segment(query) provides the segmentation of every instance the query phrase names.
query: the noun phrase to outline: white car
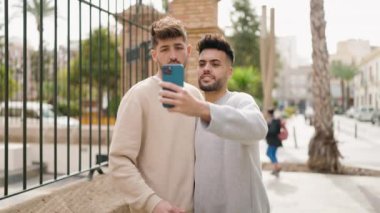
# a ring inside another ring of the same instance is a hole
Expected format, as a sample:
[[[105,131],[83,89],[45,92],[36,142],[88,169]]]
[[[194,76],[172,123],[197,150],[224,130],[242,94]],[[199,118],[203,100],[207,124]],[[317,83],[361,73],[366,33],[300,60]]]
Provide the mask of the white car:
[[[361,107],[360,109],[359,107],[357,114],[355,116],[356,119],[360,121],[371,121],[372,118],[375,110],[373,109],[375,108],[369,107]]]
[[[345,113],[345,115],[349,117],[350,118],[354,118],[355,116],[358,112],[358,110],[356,108],[352,107],[350,107]]]
[[[380,125],[380,110],[378,110],[374,112],[371,120],[371,123],[375,125]]]
[[[22,126],[23,118],[25,116],[23,113],[23,102],[19,101],[9,101],[8,104],[8,114],[9,124],[13,126]],[[26,113],[27,125],[38,125],[40,118],[40,102],[31,102],[27,101],[26,104]],[[52,105],[46,103],[42,103],[42,117],[44,126],[50,127],[54,125],[54,109]],[[67,116],[57,114],[57,127],[67,127]],[[4,123],[5,109],[5,104],[3,101],[0,105],[0,120],[2,124]],[[74,127],[79,126],[79,120],[75,118],[70,118],[70,127]]]

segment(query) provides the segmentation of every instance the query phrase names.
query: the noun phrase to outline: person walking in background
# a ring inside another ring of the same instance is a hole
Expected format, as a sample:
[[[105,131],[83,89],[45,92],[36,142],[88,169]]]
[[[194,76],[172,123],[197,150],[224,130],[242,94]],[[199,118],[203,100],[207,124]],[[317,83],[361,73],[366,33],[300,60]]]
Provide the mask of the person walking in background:
[[[197,213],[270,213],[269,202],[262,179],[259,146],[259,141],[265,138],[267,131],[267,124],[253,97],[248,94],[240,92],[230,92],[227,88],[227,83],[233,72],[234,53],[229,44],[221,35],[207,35],[198,42],[199,59],[198,64],[198,80],[199,86],[205,93],[206,101],[198,100],[176,85],[161,81],[161,86],[170,90],[161,90],[162,103],[175,105],[167,111],[181,113],[191,116],[199,117],[196,133],[195,145],[196,149],[194,206]]]
[[[281,170],[281,167],[278,161],[277,156],[277,152],[278,148],[282,146],[282,142],[279,136],[279,135],[281,131],[281,120],[274,117],[274,109],[271,109],[267,111],[269,116],[267,120],[268,124],[268,132],[266,136],[266,140],[268,145],[266,154],[270,159],[271,162],[273,166],[273,169],[272,174],[278,177]]]
[[[158,99],[161,88],[159,84],[162,78],[161,70],[155,75],[144,80],[131,87],[123,98],[118,109],[117,120],[114,128],[109,157],[109,163],[111,174],[115,184],[124,194],[131,213],[152,213],[170,213],[193,212],[194,172],[195,157],[194,150],[194,145],[196,122],[196,118],[187,116],[177,113],[169,113],[162,105]],[[190,46],[187,42],[187,37],[184,25],[178,20],[168,16],[153,23],[151,27],[152,47],[151,54],[159,69],[163,64],[181,64],[185,66],[190,52]],[[195,87],[185,83],[183,90],[197,99],[203,99],[201,92]]]

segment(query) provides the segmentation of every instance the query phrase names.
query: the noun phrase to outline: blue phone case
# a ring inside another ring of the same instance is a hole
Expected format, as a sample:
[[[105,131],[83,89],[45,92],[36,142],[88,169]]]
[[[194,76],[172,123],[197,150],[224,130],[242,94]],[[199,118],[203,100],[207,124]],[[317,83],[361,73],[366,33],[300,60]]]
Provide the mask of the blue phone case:
[[[161,67],[162,75],[162,80],[164,81],[173,83],[179,86],[183,87],[184,83],[184,68],[182,64],[166,64]],[[173,105],[167,104],[163,104],[164,107],[169,108],[173,107]]]

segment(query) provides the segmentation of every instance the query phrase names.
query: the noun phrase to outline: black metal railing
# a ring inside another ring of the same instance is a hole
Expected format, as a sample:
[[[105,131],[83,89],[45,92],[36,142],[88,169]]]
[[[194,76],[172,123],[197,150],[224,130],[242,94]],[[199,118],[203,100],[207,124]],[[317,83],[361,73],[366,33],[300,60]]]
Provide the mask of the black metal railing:
[[[0,152],[0,189],[4,188],[0,200],[73,176],[86,173],[93,174],[107,164],[109,149],[112,133],[112,127],[116,117],[117,107],[122,96],[133,84],[153,74],[154,64],[150,56],[149,25],[162,15],[153,7],[153,1],[145,4],[140,0],[131,1],[117,0],[68,0],[64,1],[52,0],[40,0],[38,4],[30,0],[11,1],[1,0],[2,10],[3,28],[0,21],[0,58]],[[22,15],[22,27],[17,26],[10,17],[10,10]],[[22,28],[22,42],[12,39],[11,27],[13,32],[16,28]],[[23,77],[15,80],[14,73],[22,60],[21,72]],[[30,23],[37,25],[37,31],[32,32],[27,28]],[[22,46],[22,55],[16,54],[17,46]],[[32,41],[38,41],[38,49],[34,50]],[[52,36],[46,31],[53,31]],[[30,11],[34,7],[35,11]]]

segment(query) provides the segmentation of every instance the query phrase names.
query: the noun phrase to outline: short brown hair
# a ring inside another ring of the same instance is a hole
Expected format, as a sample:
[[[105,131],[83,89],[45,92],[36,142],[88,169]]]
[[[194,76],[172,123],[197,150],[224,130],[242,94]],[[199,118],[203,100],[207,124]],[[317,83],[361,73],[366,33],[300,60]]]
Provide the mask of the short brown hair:
[[[151,26],[151,28],[152,48],[155,48],[158,43],[158,39],[163,40],[171,38],[183,37],[184,41],[187,41],[187,34],[184,26],[182,22],[179,20],[169,16],[167,16],[154,22]]]
[[[234,61],[234,53],[229,43],[228,42],[222,35],[218,34],[207,34],[198,42],[197,49],[199,53],[199,54],[205,49],[216,49],[225,52],[225,53],[231,61],[232,64]]]

